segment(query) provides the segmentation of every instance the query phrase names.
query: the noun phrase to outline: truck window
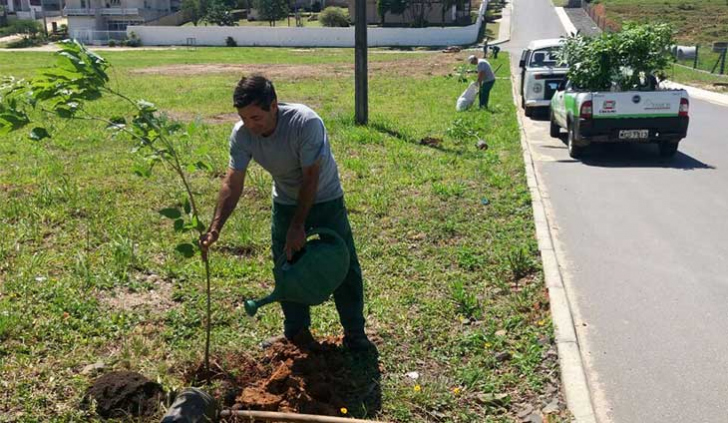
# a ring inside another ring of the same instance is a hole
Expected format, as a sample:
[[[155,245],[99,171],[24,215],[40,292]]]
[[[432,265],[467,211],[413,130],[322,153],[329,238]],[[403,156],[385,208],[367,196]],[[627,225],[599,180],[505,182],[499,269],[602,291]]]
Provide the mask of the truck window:
[[[534,67],[543,67],[548,66],[553,67],[558,65],[558,61],[557,54],[559,48],[555,47],[543,48],[545,49],[534,50],[531,55],[529,66]]]

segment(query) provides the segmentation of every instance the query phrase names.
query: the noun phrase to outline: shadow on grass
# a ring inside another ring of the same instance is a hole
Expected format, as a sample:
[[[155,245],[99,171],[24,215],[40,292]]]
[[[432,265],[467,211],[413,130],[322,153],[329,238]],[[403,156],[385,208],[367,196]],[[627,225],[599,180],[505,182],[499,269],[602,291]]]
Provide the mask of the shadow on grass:
[[[460,148],[453,148],[443,147],[442,144],[436,145],[427,143],[423,143],[423,139],[417,139],[408,134],[403,133],[391,127],[388,123],[380,121],[374,121],[369,123],[369,127],[379,132],[397,139],[404,142],[416,145],[422,148],[426,148],[469,159],[473,159],[482,157],[481,153],[466,150],[464,147]],[[477,140],[473,139],[471,143],[475,144]]]

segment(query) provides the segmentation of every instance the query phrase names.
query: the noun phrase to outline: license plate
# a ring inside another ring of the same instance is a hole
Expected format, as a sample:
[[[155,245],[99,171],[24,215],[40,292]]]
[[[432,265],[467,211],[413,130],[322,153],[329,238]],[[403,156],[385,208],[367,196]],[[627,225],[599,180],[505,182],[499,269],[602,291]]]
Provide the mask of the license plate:
[[[625,140],[641,140],[649,138],[649,130],[619,130],[619,138]]]

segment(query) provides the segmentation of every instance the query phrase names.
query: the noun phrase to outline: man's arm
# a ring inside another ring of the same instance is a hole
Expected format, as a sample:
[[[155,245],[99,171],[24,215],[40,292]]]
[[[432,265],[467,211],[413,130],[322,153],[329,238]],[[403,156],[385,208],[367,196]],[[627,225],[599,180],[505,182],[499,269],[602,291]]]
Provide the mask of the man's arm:
[[[479,70],[478,73],[478,77],[477,82],[478,86],[481,86],[482,84],[482,82],[485,77],[485,72]]]
[[[298,202],[296,211],[288,229],[286,241],[285,250],[288,260],[292,259],[293,253],[302,249],[305,245],[306,240],[305,229],[305,222],[311,208],[314,203],[317,191],[320,172],[320,158],[310,166],[302,168],[303,174],[303,180],[301,188],[298,195]]]
[[[224,178],[218,196],[214,217],[207,233],[202,236],[200,240],[201,247],[205,250],[218,239],[221,230],[226,221],[235,209],[238,202],[243,191],[246,172],[232,169],[228,169],[227,173]]]

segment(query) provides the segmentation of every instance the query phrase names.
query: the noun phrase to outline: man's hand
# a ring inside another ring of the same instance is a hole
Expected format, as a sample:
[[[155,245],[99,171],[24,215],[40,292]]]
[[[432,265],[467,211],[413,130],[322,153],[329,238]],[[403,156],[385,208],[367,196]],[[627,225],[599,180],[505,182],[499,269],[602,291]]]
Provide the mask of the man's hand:
[[[306,242],[306,236],[303,224],[301,225],[291,224],[288,230],[286,239],[286,243],[284,249],[288,261],[291,261],[294,253],[300,250],[305,246]]]
[[[206,233],[200,236],[199,244],[201,249],[206,252],[211,245],[216,242],[219,236],[219,232],[216,230],[211,230]]]

